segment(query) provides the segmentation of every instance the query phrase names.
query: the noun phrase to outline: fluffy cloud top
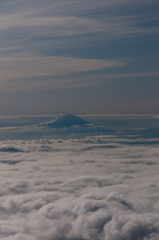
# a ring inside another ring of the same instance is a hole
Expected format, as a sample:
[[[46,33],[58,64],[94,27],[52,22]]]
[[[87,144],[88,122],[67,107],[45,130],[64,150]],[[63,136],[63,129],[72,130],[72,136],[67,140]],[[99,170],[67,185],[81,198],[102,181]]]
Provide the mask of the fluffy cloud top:
[[[23,239],[30,240],[58,240],[98,240],[157,240],[159,236],[159,191],[158,163],[159,149],[157,144],[152,146],[146,145],[132,145],[122,144],[122,140],[117,142],[108,138],[97,137],[78,140],[68,140],[64,141],[58,140],[20,141],[4,141],[0,143],[0,220],[0,238],[6,240],[19,240]],[[13,149],[19,149],[15,152]]]

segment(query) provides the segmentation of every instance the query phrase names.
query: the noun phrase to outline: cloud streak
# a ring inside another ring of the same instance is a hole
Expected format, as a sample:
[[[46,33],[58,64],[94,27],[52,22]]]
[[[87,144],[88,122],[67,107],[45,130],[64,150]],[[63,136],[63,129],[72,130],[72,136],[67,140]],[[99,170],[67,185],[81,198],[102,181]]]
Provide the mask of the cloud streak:
[[[60,85],[70,88],[71,86],[76,87],[94,85],[98,83],[91,83],[86,79],[86,83],[80,82],[75,77],[72,85],[72,80],[63,80],[68,84],[58,84],[59,81],[48,81],[45,77],[48,76],[66,75],[76,73],[85,73],[91,71],[100,71],[104,69],[111,68],[122,67],[126,66],[127,60],[115,58],[110,58],[101,59],[97,58],[72,57],[73,49],[77,49],[77,46],[87,47],[91,44],[100,45],[100,42],[126,38],[157,35],[159,31],[158,25],[146,25],[148,13],[145,10],[141,11],[141,15],[137,14],[134,8],[143,4],[143,2],[131,1],[129,3],[125,0],[121,1],[106,1],[101,0],[97,2],[88,0],[83,2],[75,1],[58,1],[40,1],[38,4],[33,1],[24,1],[23,5],[20,1],[14,1],[14,4],[9,1],[3,2],[1,8],[2,10],[0,18],[1,46],[0,52],[2,53],[0,70],[2,82],[9,79],[18,80],[22,79],[22,83],[17,87],[13,83],[7,87],[7,84],[0,87],[4,90],[16,90],[31,89],[25,83],[23,86],[24,78],[44,77],[44,81],[39,80],[40,89],[58,89]],[[59,51],[59,49],[69,49],[69,56],[60,56],[63,54],[54,54],[54,50]],[[118,10],[118,14],[109,14],[109,9],[112,13],[112,9],[116,10],[116,5],[120,6],[119,10],[124,9],[123,14]],[[126,14],[125,9],[133,6],[133,14]],[[156,19],[156,15],[149,15],[149,21],[153,23]],[[105,78],[114,78],[114,73],[110,76],[105,74]],[[99,79],[98,84],[100,84],[101,74],[98,74],[97,79]],[[31,88],[36,88],[33,82]],[[126,75],[120,73],[118,77]],[[95,77],[90,73],[90,78]],[[148,1],[144,1],[144,4],[148,4]],[[157,2],[153,1],[153,7]],[[106,11],[104,15],[102,11]]]
[[[72,92],[74,96],[73,88],[85,88],[99,85],[99,91],[95,94],[102,96],[103,82],[110,81],[110,79],[144,77],[153,77],[158,76],[157,61],[157,42],[159,30],[158,20],[158,3],[156,0],[150,1],[129,1],[123,0],[103,1],[103,0],[69,1],[59,0],[61,1],[40,0],[38,3],[34,1],[26,1],[16,0],[12,2],[8,0],[1,2],[0,15],[0,56],[0,92],[13,92],[12,97],[16,91],[27,93],[23,97],[25,103],[29,104],[28,98],[31,90],[35,98],[40,98],[40,89],[46,97],[46,90],[67,89],[65,93]],[[11,109],[12,104],[17,106],[16,97],[12,102],[8,97],[4,104],[3,111],[6,112],[6,104]],[[108,97],[110,103],[116,91],[116,85],[107,84],[110,93],[112,97]],[[131,83],[127,85],[123,81],[121,84],[124,97],[124,91],[128,91]],[[44,105],[48,112],[52,112],[52,108],[45,101]],[[62,95],[59,95],[58,103],[62,100]],[[95,88],[89,88],[92,95]],[[99,104],[102,105],[104,101],[99,99]],[[154,89],[154,80],[151,85]],[[76,98],[74,102],[78,102],[77,95]],[[146,91],[141,91],[141,96]],[[63,103],[60,108],[65,108]],[[69,105],[69,99],[65,102]],[[105,105],[107,100],[104,97]]]
[[[70,75],[77,72],[75,71],[78,70],[77,74],[78,73],[88,70],[95,68],[99,68],[100,69],[105,66],[105,68],[115,68],[122,67],[127,63],[121,60],[104,61],[102,60],[87,60],[77,59],[77,61],[74,61],[74,58],[70,58],[64,57],[63,63],[66,61],[65,69],[60,70],[60,65],[62,68],[62,63],[57,63],[53,67],[57,66],[54,73],[52,68],[48,66],[47,67],[50,71],[50,75],[48,71],[47,74],[42,76],[37,73],[33,71],[34,76],[30,76],[32,72],[27,72],[26,70],[22,73],[17,71],[19,75],[19,79],[11,79],[12,74],[12,70],[4,73],[4,80],[0,81],[1,88],[0,91],[10,91],[33,90],[41,90],[46,89],[44,90],[55,89],[62,89],[82,87],[89,86],[96,86],[102,83],[108,82],[114,79],[133,78],[137,78],[152,77],[159,76],[159,72],[155,71],[156,72],[143,72],[129,73],[107,74],[102,75],[94,76],[96,75],[83,76],[79,77]],[[72,62],[75,66],[73,70],[71,66]],[[88,63],[89,64],[84,66],[84,63]],[[52,75],[51,72],[55,74],[57,75]],[[56,58],[54,58],[55,62],[56,62]],[[78,65],[79,62],[82,65]],[[67,73],[67,78],[65,74],[65,73]],[[24,78],[20,78],[20,76],[23,77]],[[67,61],[68,58],[68,63]],[[38,81],[38,86],[37,84]]]
[[[48,57],[34,56],[30,55],[25,57],[25,56],[14,58],[15,57],[2,58],[0,59],[1,65],[1,80],[11,79],[14,75],[18,78],[41,76],[48,76],[52,75],[52,76],[69,74],[77,72],[84,72],[105,69],[103,68],[108,68],[119,67],[125,65],[124,61],[119,59],[115,60],[97,59],[83,59],[71,57],[62,57],[58,56],[54,57]]]

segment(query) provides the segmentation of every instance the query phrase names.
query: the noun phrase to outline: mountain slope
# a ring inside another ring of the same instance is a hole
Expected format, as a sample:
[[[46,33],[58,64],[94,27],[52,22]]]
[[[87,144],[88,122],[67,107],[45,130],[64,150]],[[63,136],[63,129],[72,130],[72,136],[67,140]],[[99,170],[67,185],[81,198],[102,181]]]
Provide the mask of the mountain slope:
[[[57,128],[72,127],[76,125],[83,126],[88,125],[86,124],[90,124],[90,123],[81,118],[76,116],[76,115],[71,114],[67,114],[63,116],[55,121],[51,123],[49,123],[46,125],[50,128]]]

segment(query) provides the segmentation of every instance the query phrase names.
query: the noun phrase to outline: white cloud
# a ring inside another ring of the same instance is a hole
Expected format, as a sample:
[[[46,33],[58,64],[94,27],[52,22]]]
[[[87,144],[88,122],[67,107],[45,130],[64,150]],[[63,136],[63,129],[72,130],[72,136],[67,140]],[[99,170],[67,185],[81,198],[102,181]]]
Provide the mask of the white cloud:
[[[8,147],[16,148],[24,152],[10,153],[12,152],[0,152],[0,236],[1,239],[32,239],[45,240],[59,239],[114,240],[140,239],[147,240],[157,240],[159,236],[159,193],[158,161],[159,151],[158,145],[151,146],[139,145],[141,146],[121,144],[123,140],[116,140],[109,137],[95,137],[86,139],[59,141],[58,140],[6,141],[0,142],[0,148]],[[109,144],[114,144],[115,148],[107,148]],[[51,151],[41,151],[44,146]],[[151,160],[154,164],[148,164]],[[105,149],[100,147],[105,145]],[[131,163],[136,160],[135,164]],[[9,163],[13,160],[13,164]]]

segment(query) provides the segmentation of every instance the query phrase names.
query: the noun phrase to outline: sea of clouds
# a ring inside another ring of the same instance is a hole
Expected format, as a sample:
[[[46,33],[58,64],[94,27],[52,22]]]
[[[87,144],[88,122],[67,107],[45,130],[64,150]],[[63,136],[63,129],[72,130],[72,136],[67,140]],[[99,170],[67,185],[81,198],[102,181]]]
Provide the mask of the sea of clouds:
[[[159,145],[146,143],[141,138],[137,145],[133,140],[116,139],[109,136],[102,136],[100,137],[88,137],[84,139],[80,139],[58,140],[59,139],[47,140],[43,139],[39,140],[23,141],[17,140],[0,141],[0,239],[7,240],[149,240],[159,240]]]

